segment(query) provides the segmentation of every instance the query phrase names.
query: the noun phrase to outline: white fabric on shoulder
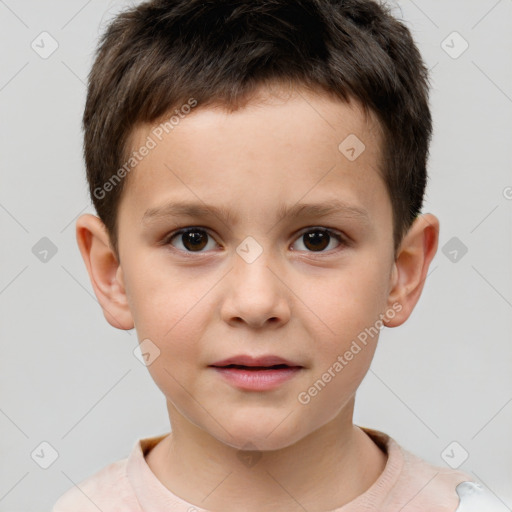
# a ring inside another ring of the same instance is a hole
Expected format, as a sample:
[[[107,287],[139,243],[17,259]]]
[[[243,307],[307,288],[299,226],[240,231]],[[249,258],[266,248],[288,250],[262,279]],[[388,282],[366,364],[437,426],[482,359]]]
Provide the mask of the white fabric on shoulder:
[[[469,481],[465,481],[457,485],[456,490],[460,500],[459,505],[455,512],[506,512],[510,510],[506,507],[501,503],[489,492],[478,483]]]

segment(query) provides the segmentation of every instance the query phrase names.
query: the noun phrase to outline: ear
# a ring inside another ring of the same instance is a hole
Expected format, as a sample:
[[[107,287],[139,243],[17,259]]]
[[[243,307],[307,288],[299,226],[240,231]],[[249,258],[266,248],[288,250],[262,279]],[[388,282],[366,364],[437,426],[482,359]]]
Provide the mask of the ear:
[[[422,291],[430,264],[437,251],[439,235],[439,221],[433,214],[423,214],[417,217],[404,237],[398,251],[393,267],[390,280],[390,291],[388,297],[388,309],[394,304],[395,317],[383,320],[384,324],[388,327],[395,327],[400,325],[408,319],[418,301]],[[395,306],[400,303],[401,309]]]
[[[78,245],[85,264],[96,296],[102,308],[106,320],[114,327],[124,330],[128,330],[134,328],[134,322],[129,307],[124,284],[122,269],[111,247],[109,235],[103,222],[96,216],[89,214],[84,214],[79,217],[76,223],[76,236]]]

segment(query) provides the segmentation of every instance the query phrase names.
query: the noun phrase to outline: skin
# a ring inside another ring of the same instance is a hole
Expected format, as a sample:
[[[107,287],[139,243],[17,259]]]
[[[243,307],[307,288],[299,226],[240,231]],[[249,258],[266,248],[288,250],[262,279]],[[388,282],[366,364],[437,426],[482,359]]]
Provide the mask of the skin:
[[[82,215],[77,222],[77,240],[95,292],[108,322],[118,329],[136,329],[139,340],[150,339],[161,353],[147,368],[166,398],[172,432],[147,455],[148,466],[168,489],[197,507],[218,511],[326,511],[342,506],[366,491],[384,470],[387,457],[353,421],[355,393],[370,366],[379,335],[370,336],[366,345],[306,405],[298,400],[357,338],[359,334],[383,318],[383,325],[394,328],[407,320],[420,297],[429,266],[437,250],[440,223],[432,213],[418,216],[393,258],[392,206],[379,172],[381,133],[373,116],[365,117],[354,101],[349,104],[307,90],[262,90],[244,107],[231,113],[219,107],[195,108],[130,173],[119,207],[119,262],[112,251],[104,225],[95,215]],[[304,367],[295,377],[271,391],[244,391],[224,381],[208,364],[238,354],[276,354]],[[324,203],[335,197],[367,211],[367,222],[344,214],[277,219],[279,206],[298,203]],[[234,218],[227,221],[214,216],[142,219],[146,210],[182,199],[228,208]],[[318,250],[303,237],[320,226],[344,235],[347,245],[330,237]],[[337,147],[351,133],[367,146],[358,158],[351,162]],[[263,251],[256,260],[248,264],[235,250],[248,235],[255,239]],[[196,226],[206,230],[198,253],[188,239],[168,237],[180,228]],[[141,147],[154,126],[142,125],[133,130],[131,147]],[[239,455],[247,451],[257,462],[247,465]]]

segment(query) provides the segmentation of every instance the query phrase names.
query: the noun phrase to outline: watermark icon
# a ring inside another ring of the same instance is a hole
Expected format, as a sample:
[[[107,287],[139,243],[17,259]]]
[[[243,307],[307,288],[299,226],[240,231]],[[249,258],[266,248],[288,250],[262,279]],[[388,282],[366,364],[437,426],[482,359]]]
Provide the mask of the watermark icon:
[[[146,338],[134,349],[133,354],[141,363],[147,367],[151,365],[160,355],[160,350],[158,346],[153,342],[150,339]]]
[[[453,263],[458,263],[464,256],[468,252],[468,248],[460,239],[456,237],[452,237],[442,248],[442,253]]]
[[[453,59],[457,59],[469,48],[469,44],[458,31],[452,31],[441,43],[441,48]]]
[[[43,469],[47,469],[56,461],[59,456],[57,451],[51,444],[46,441],[43,441],[32,451],[31,456],[35,463]]]
[[[373,326],[366,328],[357,335],[357,340],[353,340],[348,350],[345,351],[343,355],[338,355],[336,360],[321,376],[315,383],[306,390],[299,393],[297,397],[298,401],[303,405],[307,405],[311,400],[311,398],[317,396],[326,386],[330,382],[353,360],[355,356],[361,352],[363,348],[367,346],[369,337],[372,338],[377,335],[384,326],[383,319],[390,320],[394,318],[397,312],[402,311],[402,305],[396,301],[384,314],[380,314]]]
[[[354,134],[350,134],[339,144],[338,149],[349,161],[355,161],[364,151],[366,147],[364,143]]]
[[[179,124],[181,120],[185,118],[197,104],[197,100],[190,98],[187,103],[174,111],[176,115],[172,115],[169,119],[155,127],[147,137],[144,143],[138,150],[134,150],[126,162],[100,187],[94,188],[93,195],[99,200],[104,199],[108,192],[111,192],[121,181],[128,174],[157,146],[158,142],[162,141],[164,135],[169,133]]]
[[[58,250],[57,246],[47,237],[42,237],[32,248],[32,252],[42,263],[46,263],[51,260]]]
[[[59,45],[57,41],[52,35],[47,32],[43,30],[31,43],[31,48],[43,59],[47,59],[58,49]]]
[[[247,467],[251,468],[261,459],[262,455],[261,451],[259,451],[255,445],[250,442],[243,446],[243,449],[238,451],[237,454],[238,459]]]
[[[441,453],[441,457],[452,469],[456,469],[460,467],[468,458],[469,454],[465,448],[461,444],[456,441],[452,441]]]
[[[259,243],[252,237],[248,236],[240,243],[236,249],[237,254],[249,264],[255,261],[262,253],[263,249]]]
[[[503,189],[503,196],[508,200],[512,200],[512,186],[508,186]]]

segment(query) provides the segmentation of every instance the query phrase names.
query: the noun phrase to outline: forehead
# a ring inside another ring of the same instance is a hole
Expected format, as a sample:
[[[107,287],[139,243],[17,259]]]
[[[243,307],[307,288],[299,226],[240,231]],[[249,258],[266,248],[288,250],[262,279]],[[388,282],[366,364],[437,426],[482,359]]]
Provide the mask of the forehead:
[[[234,220],[238,213],[248,216],[275,208],[275,213],[282,216],[285,206],[303,200],[308,202],[340,200],[378,216],[378,206],[387,196],[379,168],[381,161],[381,128],[371,113],[367,116],[356,102],[344,103],[334,98],[304,90],[262,90],[243,107],[231,112],[220,106],[198,106],[170,122],[172,111],[162,122],[140,125],[133,131],[130,143],[133,152],[147,145],[153,146],[130,173],[122,204],[130,203],[130,215],[140,220],[148,213],[171,201],[185,198],[230,210]]]

